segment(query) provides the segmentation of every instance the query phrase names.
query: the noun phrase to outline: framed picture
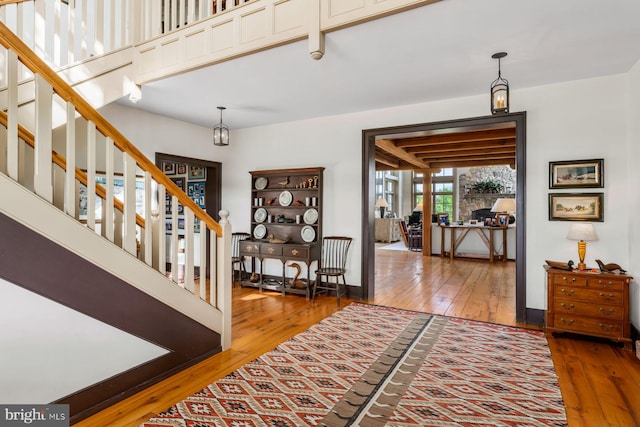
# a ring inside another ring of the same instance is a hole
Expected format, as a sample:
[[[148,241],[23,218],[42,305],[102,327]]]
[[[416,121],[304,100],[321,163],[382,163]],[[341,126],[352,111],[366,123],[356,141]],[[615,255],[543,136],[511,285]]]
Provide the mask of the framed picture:
[[[438,225],[449,225],[449,214],[447,213],[438,213],[437,215],[438,221]]]
[[[604,163],[604,159],[564,161],[549,162],[549,189],[570,188],[604,188],[604,173],[603,169]]]
[[[489,217],[485,217],[484,221],[484,225],[487,226],[492,226],[494,222],[494,218]]]
[[[162,170],[165,175],[175,175],[176,171],[176,164],[172,162],[168,162],[164,161],[162,163]]]
[[[496,225],[501,226],[508,226],[510,214],[506,213],[499,213],[497,214],[496,215]]]
[[[171,179],[183,192],[185,189],[185,179],[183,178],[171,178]]]
[[[181,163],[177,165],[177,174],[179,175],[183,175],[187,173],[187,165]]]
[[[581,221],[604,222],[603,211],[604,193],[549,193],[549,220],[564,221]]]
[[[206,169],[204,166],[194,165],[190,165],[189,168],[189,173],[188,177],[190,180],[193,179],[198,179],[202,180],[206,179]]]

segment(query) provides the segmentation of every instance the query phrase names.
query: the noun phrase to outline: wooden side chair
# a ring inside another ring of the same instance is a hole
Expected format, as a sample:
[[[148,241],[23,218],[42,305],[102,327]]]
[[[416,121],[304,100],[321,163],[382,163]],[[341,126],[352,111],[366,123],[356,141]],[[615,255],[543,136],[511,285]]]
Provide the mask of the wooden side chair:
[[[238,270],[239,274],[238,281],[242,280],[242,272],[246,273],[244,262],[244,257],[239,256],[239,246],[240,242],[249,238],[251,234],[244,232],[232,232],[232,279],[233,277],[232,283],[235,283],[235,266],[238,265]]]
[[[317,289],[328,293],[334,291],[336,292],[338,306],[340,306],[340,297],[346,294],[346,281],[345,277],[347,256],[350,245],[353,238],[341,236],[323,237],[321,261],[318,268],[315,272],[316,276],[313,287],[312,298],[312,303],[315,299]],[[341,291],[340,280],[341,276],[343,288]],[[329,281],[333,276],[334,282]]]
[[[409,247],[409,233],[406,221],[402,220],[399,221],[400,233],[403,241],[406,247]]]

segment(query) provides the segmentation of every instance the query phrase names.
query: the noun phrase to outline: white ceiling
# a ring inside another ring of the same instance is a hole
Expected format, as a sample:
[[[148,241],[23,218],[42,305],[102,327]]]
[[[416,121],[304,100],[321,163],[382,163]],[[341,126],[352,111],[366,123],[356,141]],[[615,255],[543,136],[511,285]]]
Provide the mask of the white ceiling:
[[[487,113],[489,113],[489,85],[497,76],[497,61],[490,58],[494,52],[505,51],[509,54],[502,61],[502,76],[508,79],[512,90],[566,81],[627,72],[640,58],[640,0],[443,0],[437,3],[327,34],[325,55],[319,62],[310,58],[306,40],[290,44],[169,78],[143,86],[141,102],[132,105],[125,97],[118,102],[128,106],[208,127],[219,120],[218,105],[225,106],[224,121],[233,129],[460,97],[487,94]]]

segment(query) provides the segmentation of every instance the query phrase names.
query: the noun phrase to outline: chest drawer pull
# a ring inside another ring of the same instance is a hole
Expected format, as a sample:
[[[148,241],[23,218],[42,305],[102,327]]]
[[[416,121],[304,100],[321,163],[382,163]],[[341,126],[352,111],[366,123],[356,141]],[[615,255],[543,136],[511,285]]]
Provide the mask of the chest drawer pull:
[[[600,322],[599,326],[601,329],[610,331],[613,330],[614,326],[615,325],[605,325],[601,323]]]
[[[611,315],[615,313],[615,310],[612,308],[608,309],[610,310],[605,310],[602,306],[601,308],[600,306],[599,311],[602,313],[606,315]]]
[[[575,307],[574,304],[569,304],[568,308],[567,305],[564,303],[559,304],[564,308],[573,309]],[[602,308],[601,309],[602,311]]]
[[[562,280],[566,282],[569,279],[565,276],[563,276]],[[573,282],[577,281],[576,280],[576,277],[572,277],[571,280]]]
[[[561,291],[563,294],[567,294],[567,290],[563,288],[562,287]],[[569,292],[570,294],[574,294],[575,293],[575,289],[571,289]],[[601,295],[602,297],[602,294]]]
[[[574,323],[574,319],[571,319],[567,321],[566,319],[562,318],[561,317],[561,322],[564,324],[568,324],[570,325]]]
[[[601,292],[600,294],[599,292],[599,296],[600,296],[605,299],[612,299],[614,298],[614,294],[609,294],[608,296]]]

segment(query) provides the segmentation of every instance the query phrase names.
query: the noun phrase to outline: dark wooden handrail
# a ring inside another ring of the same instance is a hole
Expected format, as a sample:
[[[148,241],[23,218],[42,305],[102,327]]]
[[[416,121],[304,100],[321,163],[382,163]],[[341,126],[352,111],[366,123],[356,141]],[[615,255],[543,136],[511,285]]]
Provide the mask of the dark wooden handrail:
[[[95,124],[97,129],[105,136],[110,138],[119,149],[131,156],[142,170],[150,172],[155,181],[165,187],[170,194],[177,197],[179,202],[185,207],[191,209],[196,217],[210,229],[216,232],[217,236],[222,237],[222,227],[180,189],[176,184],[163,173],[110,123],[101,115],[81,96],[66,82],[59,76],[40,58],[27,47],[4,23],[0,22],[0,43],[6,48],[14,51],[24,66],[34,73],[39,75],[52,86],[53,90],[65,101],[73,104],[77,112],[87,120]]]

